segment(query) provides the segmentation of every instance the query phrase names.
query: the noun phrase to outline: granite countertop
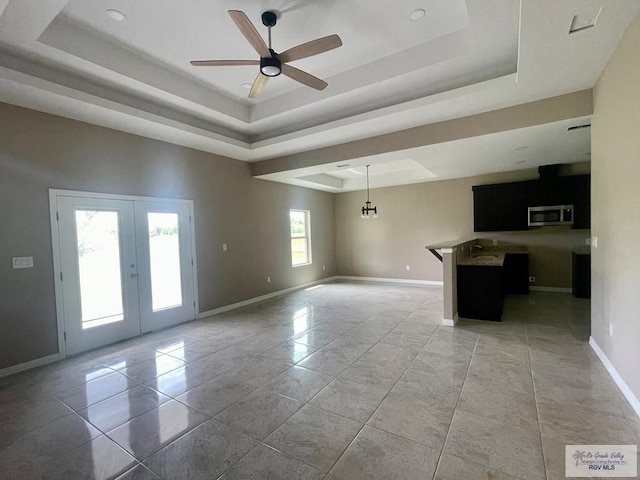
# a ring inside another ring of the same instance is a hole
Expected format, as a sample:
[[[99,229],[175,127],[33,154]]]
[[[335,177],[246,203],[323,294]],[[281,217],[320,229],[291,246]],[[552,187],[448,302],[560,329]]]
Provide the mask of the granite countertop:
[[[428,245],[424,247],[427,249],[432,249],[436,250],[446,248],[453,248],[466,242],[473,241],[476,237],[470,237],[468,238],[464,238],[446,241],[441,242],[433,245]]]
[[[463,266],[498,266],[502,267],[504,262],[506,253],[497,251],[483,251],[474,253],[471,257],[467,257],[458,261],[456,265]]]

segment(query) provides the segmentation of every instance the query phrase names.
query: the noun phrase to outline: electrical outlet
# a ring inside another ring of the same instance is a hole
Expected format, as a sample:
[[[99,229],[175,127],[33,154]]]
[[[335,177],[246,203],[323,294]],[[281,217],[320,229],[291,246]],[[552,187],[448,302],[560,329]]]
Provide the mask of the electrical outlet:
[[[271,277],[269,276],[267,276],[267,283],[271,283]]]
[[[495,239],[494,238],[493,243],[494,246],[498,245],[498,241],[499,240]]]
[[[13,269],[33,268],[33,257],[13,257],[12,260],[12,265]]]
[[[222,250],[226,252],[227,250],[227,245],[228,244],[224,243],[222,245]]]
[[[612,338],[613,336],[613,325],[610,321],[609,323],[609,334]]]
[[[406,265],[406,271],[410,271],[411,269],[410,265]]]
[[[535,283],[536,281],[536,277],[534,276],[529,276],[529,283]]]
[[[591,246],[594,248],[598,248],[598,238],[597,236],[593,236],[591,242]]]

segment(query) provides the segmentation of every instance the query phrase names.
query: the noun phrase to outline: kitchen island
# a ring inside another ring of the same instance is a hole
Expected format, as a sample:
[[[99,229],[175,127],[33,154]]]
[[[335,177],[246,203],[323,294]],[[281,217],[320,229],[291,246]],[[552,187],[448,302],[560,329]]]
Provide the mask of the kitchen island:
[[[501,321],[503,301],[506,294],[528,294],[528,249],[523,246],[498,244],[494,240],[473,238],[446,242],[425,247],[435,255],[441,257],[443,264],[443,295],[444,299],[443,324],[453,326],[459,318],[466,318]]]

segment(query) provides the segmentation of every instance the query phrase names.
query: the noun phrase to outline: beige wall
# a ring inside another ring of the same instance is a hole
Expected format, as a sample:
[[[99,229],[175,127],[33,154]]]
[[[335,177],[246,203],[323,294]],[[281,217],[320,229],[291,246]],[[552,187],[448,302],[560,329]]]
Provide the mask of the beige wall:
[[[48,196],[49,188],[188,199],[194,199],[200,311],[205,311],[277,290],[309,282],[335,273],[333,195],[322,192],[254,179],[246,163],[0,103],[0,224],[2,228],[0,239],[0,368],[57,353],[57,338]],[[313,265],[293,269],[290,264],[288,213],[289,208],[310,209],[312,223]],[[34,256],[34,269],[12,270],[10,258],[15,256]],[[222,252],[221,243],[228,243],[228,252]],[[271,275],[272,283],[267,285],[266,275]]]
[[[571,246],[584,245],[590,230],[572,230],[567,227],[547,227],[534,231],[473,234],[473,205],[472,186],[477,185],[524,180],[537,178],[537,170],[526,170],[520,172],[497,174],[376,189],[371,191],[371,201],[379,208],[379,219],[361,220],[359,211],[366,197],[365,192],[351,192],[336,195],[336,251],[339,275],[442,281],[442,265],[424,246],[472,236],[496,239],[500,242],[529,246],[530,251],[530,274],[536,276],[536,286],[567,288],[571,286]],[[577,164],[570,173],[588,173],[588,164]],[[406,265],[410,265],[411,270],[406,272]]]
[[[592,250],[592,335],[637,397],[640,397],[640,281],[640,48],[640,15],[629,27],[594,88],[594,114],[592,126],[592,234],[598,237],[598,248]],[[609,334],[609,323],[613,323],[613,338]]]

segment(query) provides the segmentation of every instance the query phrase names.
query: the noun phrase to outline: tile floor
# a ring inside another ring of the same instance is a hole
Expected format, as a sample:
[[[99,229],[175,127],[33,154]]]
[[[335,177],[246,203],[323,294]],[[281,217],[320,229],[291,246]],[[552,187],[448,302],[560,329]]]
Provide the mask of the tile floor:
[[[133,339],[35,370],[0,379],[0,478],[5,479],[53,478],[58,479],[310,479],[345,480],[374,479],[518,479],[564,479],[564,444],[640,444],[640,422],[589,347],[589,302],[564,294],[542,294],[507,298],[503,323],[463,321],[455,329],[439,325],[442,309],[441,288],[343,282],[304,290],[219,316]]]

